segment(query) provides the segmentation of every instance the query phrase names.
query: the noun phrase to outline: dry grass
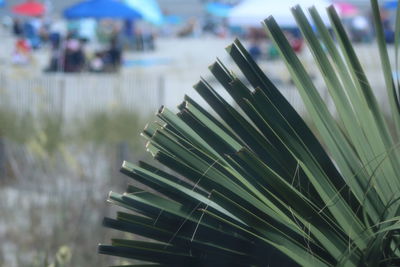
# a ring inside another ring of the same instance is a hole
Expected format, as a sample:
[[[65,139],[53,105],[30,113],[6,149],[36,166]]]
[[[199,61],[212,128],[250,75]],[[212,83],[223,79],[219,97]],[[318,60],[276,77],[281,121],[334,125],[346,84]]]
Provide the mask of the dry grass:
[[[2,242],[0,249],[0,266],[49,266],[59,258],[65,256],[69,266],[91,266],[111,264],[113,259],[96,255],[96,244],[109,238],[101,225],[102,218],[112,211],[105,201],[108,190],[121,190],[127,180],[118,178],[118,169],[123,159],[137,160],[144,158],[144,154],[136,152],[134,159],[132,151],[143,144],[138,135],[143,128],[145,119],[136,113],[120,110],[109,114],[101,113],[92,114],[85,119],[69,125],[63,125],[54,117],[48,114],[34,121],[30,120],[28,115],[19,115],[9,110],[0,112],[1,125],[5,125],[1,134],[7,163],[2,167],[7,169],[1,178],[3,182],[0,188],[0,214],[5,215],[0,217],[0,238]],[[68,260],[68,252],[73,256]]]

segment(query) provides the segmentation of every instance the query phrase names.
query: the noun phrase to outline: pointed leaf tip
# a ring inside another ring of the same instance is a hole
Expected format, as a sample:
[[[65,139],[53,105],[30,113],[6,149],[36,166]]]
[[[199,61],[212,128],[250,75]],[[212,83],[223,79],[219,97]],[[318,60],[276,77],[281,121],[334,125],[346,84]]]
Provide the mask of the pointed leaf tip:
[[[160,114],[162,114],[164,112],[165,108],[165,107],[163,104],[158,110],[157,115]]]

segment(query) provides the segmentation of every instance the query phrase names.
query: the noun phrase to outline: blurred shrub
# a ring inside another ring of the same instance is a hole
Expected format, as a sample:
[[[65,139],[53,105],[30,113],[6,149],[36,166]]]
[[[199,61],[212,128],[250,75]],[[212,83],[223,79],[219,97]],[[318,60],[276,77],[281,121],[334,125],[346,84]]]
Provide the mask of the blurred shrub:
[[[98,146],[107,145],[117,145],[123,142],[127,142],[132,150],[142,145],[139,139],[140,133],[148,119],[148,117],[142,115],[138,112],[134,112],[124,109],[117,109],[112,112],[106,111],[100,111],[81,119],[77,119],[77,123],[75,127],[74,134],[72,138],[78,142],[82,143],[93,143]]]
[[[15,169],[15,178],[6,186],[0,186],[0,214],[8,214],[0,217],[0,239],[5,241],[0,246],[0,266],[30,266],[35,267],[90,266],[115,264],[115,260],[99,257],[94,253],[93,236],[98,237],[98,241],[110,238],[98,221],[110,211],[104,200],[105,195],[111,185],[112,173],[116,172],[115,168],[119,168],[121,161],[142,143],[139,133],[148,119],[139,113],[121,109],[105,112],[97,112],[66,121],[61,120],[58,114],[45,113],[37,114],[23,114],[8,107],[0,106],[0,135],[5,145],[6,156],[13,161]],[[135,159],[142,159],[146,153],[135,153]],[[113,188],[120,188],[113,182]]]

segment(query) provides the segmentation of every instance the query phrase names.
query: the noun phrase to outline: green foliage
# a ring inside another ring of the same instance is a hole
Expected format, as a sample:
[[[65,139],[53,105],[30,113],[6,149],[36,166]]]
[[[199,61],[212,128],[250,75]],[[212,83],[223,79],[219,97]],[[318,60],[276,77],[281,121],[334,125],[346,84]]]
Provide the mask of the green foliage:
[[[138,148],[141,143],[137,141],[140,130],[145,124],[146,119],[141,116],[139,112],[134,112],[123,109],[118,109],[112,112],[102,111],[94,113],[83,120],[78,120],[74,136],[74,138],[79,142],[83,142],[85,143],[92,142],[97,145],[102,145],[107,144],[116,145],[123,141],[128,143],[132,149]]]
[[[251,89],[219,60],[210,66],[210,71],[235,101],[239,111],[222,97],[203,79],[193,87],[205,99],[217,116],[212,115],[187,96],[176,114],[163,107],[157,115],[160,121],[151,124],[142,132],[148,142],[147,149],[156,160],[174,172],[168,173],[142,161],[137,165],[124,162],[122,172],[153,190],[145,190],[131,185],[124,194],[110,192],[109,201],[134,213],[118,212],[116,218],[104,218],[103,226],[149,238],[154,241],[140,241],[125,239],[113,239],[111,245],[99,245],[99,253],[152,262],[158,266],[339,266],[398,266],[400,262],[400,153],[398,147],[400,120],[398,97],[399,83],[393,80],[391,66],[382,32],[377,1],[372,0],[379,51],[391,109],[390,125],[395,125],[395,131],[390,132],[388,123],[376,100],[369,82],[333,7],[327,9],[334,32],[333,38],[314,8],[310,10],[316,34],[300,7],[293,7],[292,12],[312,53],[336,108],[338,120],[331,114],[301,62],[291,48],[283,33],[272,17],[265,20],[263,24],[279,51],[303,100],[315,128],[312,132],[305,122],[253,60],[238,40],[228,47],[227,51],[250,84]]]
[[[30,149],[42,156],[46,154],[51,155],[60,149],[60,147],[65,141],[65,135],[62,130],[62,122],[58,115],[44,113],[39,115],[39,119],[35,118],[31,113],[19,113],[9,107],[0,107],[0,137],[6,138],[14,142],[21,144],[27,144]]]
[[[1,106],[0,109],[0,136],[17,143],[26,145],[35,153],[43,157],[50,156],[63,149],[64,146],[69,144],[80,145],[94,144],[97,146],[114,146],[126,141],[131,149],[136,149],[142,144],[137,137],[146,120],[139,112],[135,112],[124,109],[118,109],[112,112],[102,111],[95,112],[87,115],[82,118],[73,119],[67,123],[57,114],[47,113],[41,113],[35,116],[30,113],[20,113],[10,107]]]
[[[46,254],[44,258],[39,258],[35,259],[33,263],[29,266],[34,267],[63,267],[70,266],[71,259],[72,255],[71,248],[67,246],[64,245],[59,248],[55,254],[52,260],[47,259],[49,258],[47,254]]]
[[[2,126],[0,129],[0,136],[9,138],[17,142],[22,143],[26,142],[28,139],[28,134],[33,132],[35,128],[33,119],[31,115],[29,114],[20,115],[13,110],[9,108],[2,107],[0,110],[0,125]]]

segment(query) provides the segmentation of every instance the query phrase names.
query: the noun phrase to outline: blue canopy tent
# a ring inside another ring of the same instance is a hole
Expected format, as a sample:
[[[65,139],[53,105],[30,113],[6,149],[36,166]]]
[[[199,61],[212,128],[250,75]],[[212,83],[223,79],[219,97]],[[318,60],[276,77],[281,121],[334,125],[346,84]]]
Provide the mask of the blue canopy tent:
[[[215,2],[210,3],[206,4],[205,8],[208,13],[218,17],[227,17],[229,13],[233,7],[233,5],[226,4]]]
[[[182,24],[184,21],[184,20],[181,16],[175,15],[166,15],[165,17],[164,15],[163,23],[167,24],[176,25]]]
[[[386,1],[383,6],[386,9],[396,9],[398,4],[398,1],[396,0],[389,0],[391,1]]]
[[[131,19],[137,19],[142,18],[142,15],[136,10],[121,2],[114,0],[87,0],[76,4],[64,10],[64,16],[68,19],[91,18],[108,18]]]
[[[127,5],[141,13],[143,17],[143,20],[147,21],[154,24],[155,25],[160,25],[164,22],[162,13],[157,1],[155,0],[124,0],[124,1]]]

